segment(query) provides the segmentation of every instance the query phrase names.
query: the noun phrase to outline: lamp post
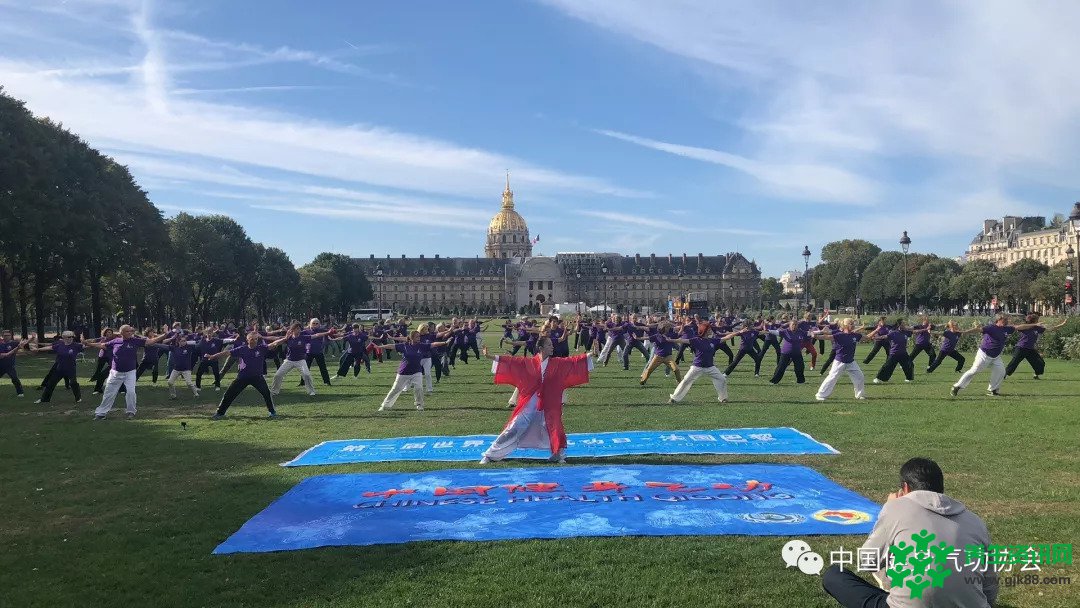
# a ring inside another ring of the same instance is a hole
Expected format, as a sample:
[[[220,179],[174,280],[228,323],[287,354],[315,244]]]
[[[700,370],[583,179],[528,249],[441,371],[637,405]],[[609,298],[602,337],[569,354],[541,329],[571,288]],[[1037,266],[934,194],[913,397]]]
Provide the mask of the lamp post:
[[[603,263],[601,267],[602,280],[603,284],[604,298],[604,315],[607,316],[609,312],[606,278],[608,270],[606,263]]]
[[[1066,272],[1071,271],[1072,262],[1072,258],[1075,252],[1071,244],[1069,244],[1065,252],[1066,256]],[[1067,291],[1065,301],[1065,314],[1067,315],[1071,308],[1069,299],[1072,298],[1072,294]],[[1067,276],[1066,286],[1068,286],[1070,282]],[[1074,275],[1073,280],[1077,279]]]
[[[623,303],[626,308],[626,314],[630,313],[629,294],[630,284],[625,282],[624,289],[624,298]]]
[[[377,284],[377,292],[378,300],[377,304],[378,308],[378,320],[380,325],[382,324],[383,292],[383,287],[384,273],[381,266],[377,266],[375,272]]]
[[[906,259],[911,242],[911,240],[908,235],[907,231],[903,231],[903,234],[899,242],[902,248],[903,253],[904,279],[904,310],[905,316],[908,312],[908,269]]]
[[[811,254],[808,245],[804,245],[804,249],[801,254],[804,258],[804,265],[803,286],[805,305],[807,309],[809,309],[810,303],[809,288],[808,265]]]
[[[576,299],[580,301],[581,299],[581,269],[580,264],[576,267],[575,276],[575,287]]]
[[[860,271],[856,268],[855,273],[856,284],[855,305],[855,312],[856,316],[860,316],[861,312],[861,292]]]
[[[1074,276],[1074,288],[1076,291],[1073,302],[1076,307],[1080,302],[1080,202],[1076,202],[1069,217],[1070,223],[1072,227],[1077,244],[1077,272]]]

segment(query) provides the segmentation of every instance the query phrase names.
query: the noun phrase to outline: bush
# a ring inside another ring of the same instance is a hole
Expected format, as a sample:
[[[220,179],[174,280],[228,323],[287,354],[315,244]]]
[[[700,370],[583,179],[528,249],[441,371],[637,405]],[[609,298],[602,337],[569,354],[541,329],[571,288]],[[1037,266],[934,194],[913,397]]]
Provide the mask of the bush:
[[[1072,317],[1064,327],[1045,333],[1040,341],[1042,353],[1046,358],[1080,359],[1080,351],[1077,351],[1077,345],[1080,340],[1080,317]]]
[[[1080,359],[1080,334],[1066,337],[1062,342],[1062,347],[1060,355],[1060,358],[1065,359],[1077,360]]]

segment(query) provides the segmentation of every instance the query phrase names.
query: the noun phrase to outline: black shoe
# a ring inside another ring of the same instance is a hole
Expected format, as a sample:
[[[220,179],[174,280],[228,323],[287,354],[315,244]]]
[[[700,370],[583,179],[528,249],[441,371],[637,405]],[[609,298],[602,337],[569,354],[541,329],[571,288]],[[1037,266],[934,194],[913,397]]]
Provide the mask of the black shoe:
[[[954,386],[950,388],[950,393],[952,397],[956,397],[961,389],[958,387]]]
[[[991,396],[995,397],[1002,396],[997,390],[988,390],[987,392],[987,396]]]

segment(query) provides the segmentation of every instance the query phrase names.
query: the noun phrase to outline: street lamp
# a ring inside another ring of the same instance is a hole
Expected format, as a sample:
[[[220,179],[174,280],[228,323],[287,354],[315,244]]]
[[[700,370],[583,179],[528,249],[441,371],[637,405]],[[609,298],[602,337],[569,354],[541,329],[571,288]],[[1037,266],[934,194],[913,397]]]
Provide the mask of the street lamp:
[[[1080,252],[1080,202],[1076,202],[1070,215],[1069,218],[1077,243],[1077,251]],[[1080,253],[1077,256],[1077,272],[1074,276],[1074,284],[1076,291],[1074,298],[1074,306],[1080,304]]]
[[[808,265],[811,254],[808,245],[804,245],[804,249],[801,254],[804,258],[804,265],[803,286],[805,305],[808,310],[810,305],[809,288]]]
[[[1070,243],[1065,251],[1066,257],[1066,272],[1071,271],[1072,262],[1072,258],[1075,252]],[[1066,304],[1065,309],[1067,315],[1069,311],[1071,302],[1069,301],[1072,296],[1072,293],[1066,293],[1065,304]],[[1069,282],[1067,279],[1067,287]],[[1076,278],[1074,275],[1074,281]]]
[[[604,312],[605,316],[609,313],[608,300],[607,286],[606,282],[606,278],[608,270],[606,263],[603,263],[601,267],[602,280],[603,284],[604,296]]]
[[[382,317],[383,303],[383,289],[384,271],[382,270],[381,265],[376,267],[375,274],[377,282],[377,292],[378,300],[377,304],[378,308],[378,320],[380,325],[382,324],[383,316]]]
[[[576,267],[575,276],[575,290],[577,298],[580,302],[581,296],[581,269],[580,264]]]
[[[625,283],[624,288],[624,299],[623,303],[626,308],[626,313],[630,313],[629,296],[630,283]]]
[[[903,253],[904,277],[904,313],[907,314],[908,310],[908,267],[906,261],[907,256],[911,242],[911,240],[908,235],[907,231],[903,231],[903,234],[899,242],[902,248]]]
[[[855,312],[856,316],[860,316],[861,300],[861,291],[860,272],[857,268],[854,273],[856,281],[855,308]]]

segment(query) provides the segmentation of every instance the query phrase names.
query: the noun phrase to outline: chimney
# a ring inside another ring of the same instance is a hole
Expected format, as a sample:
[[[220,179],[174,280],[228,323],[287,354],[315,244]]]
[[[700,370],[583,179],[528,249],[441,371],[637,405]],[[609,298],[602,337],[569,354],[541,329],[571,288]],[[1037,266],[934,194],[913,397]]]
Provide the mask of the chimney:
[[[420,254],[419,257],[419,259],[423,260],[425,257],[425,255],[424,254]]]
[[[641,258],[639,253],[635,253],[635,265],[640,266]]]
[[[404,254],[402,254],[401,257],[402,260],[406,259],[406,255]]]
[[[434,258],[436,259],[434,260],[439,260],[440,258],[440,254],[435,254]]]
[[[370,259],[373,260],[374,260],[375,257],[374,254],[370,254]]]
[[[671,265],[673,264],[673,257],[671,253],[669,253],[667,257],[667,260],[670,266]]]
[[[656,255],[655,253],[651,253],[650,256],[650,264],[654,264],[655,262]]]
[[[684,251],[682,254],[682,262],[683,266],[685,266],[687,262],[687,255]]]

